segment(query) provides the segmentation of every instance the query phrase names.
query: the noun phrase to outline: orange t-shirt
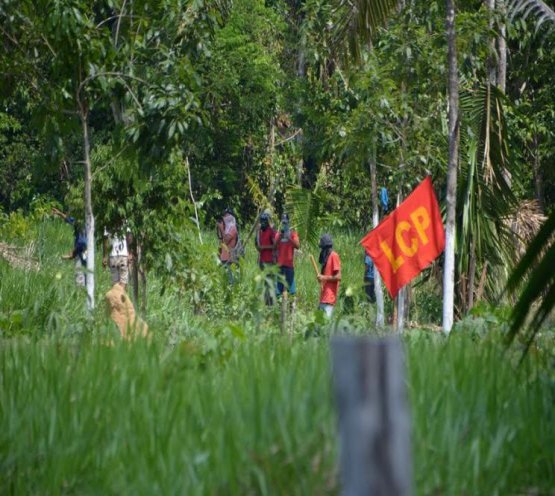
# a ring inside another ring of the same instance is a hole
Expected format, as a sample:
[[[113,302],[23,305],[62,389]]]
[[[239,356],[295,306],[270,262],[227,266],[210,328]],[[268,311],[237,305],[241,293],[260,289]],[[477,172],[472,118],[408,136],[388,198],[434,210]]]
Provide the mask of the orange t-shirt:
[[[278,231],[275,235],[275,240],[277,243],[277,262],[278,266],[282,267],[293,267],[294,263],[294,250],[293,241],[298,241],[298,236],[295,231],[291,231],[289,240],[285,242],[281,241],[281,233]]]
[[[339,281],[327,281],[322,285],[320,299],[320,303],[332,305],[336,304],[339,285]],[[335,251],[332,251],[329,256],[323,271],[321,275],[330,276],[335,275],[341,271],[341,264],[339,256]]]

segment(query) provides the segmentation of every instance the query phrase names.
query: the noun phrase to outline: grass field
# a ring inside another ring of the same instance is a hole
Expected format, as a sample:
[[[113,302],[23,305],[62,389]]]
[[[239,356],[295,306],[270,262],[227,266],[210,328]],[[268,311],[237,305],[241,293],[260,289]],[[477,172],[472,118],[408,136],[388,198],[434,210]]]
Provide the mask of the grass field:
[[[329,337],[334,332],[368,333],[374,312],[355,297],[350,308],[342,308],[332,326],[321,326],[318,336],[306,337],[306,331],[321,325],[312,311],[317,302],[309,266],[302,257],[299,263],[299,310],[292,336],[281,336],[276,312],[265,308],[257,294],[256,268],[251,251],[242,269],[241,281],[222,304],[230,313],[229,317],[214,303],[214,317],[205,310],[194,313],[184,296],[169,290],[161,294],[163,283],[154,273],[149,276],[149,307],[146,317],[152,329],[151,341],[120,342],[100,307],[90,319],[84,311],[84,295],[73,287],[71,268],[57,259],[72,243],[67,227],[47,221],[36,227],[36,254],[41,260],[40,272],[25,272],[0,262],[0,494],[200,494],[257,494],[304,495],[337,494],[340,490],[335,412],[331,392]],[[413,428],[414,483],[416,495],[494,495],[555,494],[555,375],[552,333],[548,333],[520,367],[518,349],[507,350],[501,343],[501,326],[486,322],[477,332],[469,321],[447,339],[438,334],[414,329],[403,336]],[[359,289],[362,270],[355,235],[342,235],[336,243],[344,261],[344,285]],[[109,286],[108,274],[98,270],[98,299]]]

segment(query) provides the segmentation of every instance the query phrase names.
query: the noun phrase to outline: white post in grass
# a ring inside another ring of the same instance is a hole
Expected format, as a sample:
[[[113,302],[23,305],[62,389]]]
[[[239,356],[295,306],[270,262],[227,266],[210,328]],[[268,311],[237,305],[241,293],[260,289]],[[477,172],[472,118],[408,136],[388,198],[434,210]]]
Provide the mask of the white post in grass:
[[[365,337],[351,337],[343,336],[332,338],[333,371],[336,401],[339,416],[340,460],[342,492],[344,496],[370,495],[375,496],[407,496],[412,494],[412,471],[410,437],[410,420],[407,398],[404,361],[401,343],[394,336],[380,339]]]

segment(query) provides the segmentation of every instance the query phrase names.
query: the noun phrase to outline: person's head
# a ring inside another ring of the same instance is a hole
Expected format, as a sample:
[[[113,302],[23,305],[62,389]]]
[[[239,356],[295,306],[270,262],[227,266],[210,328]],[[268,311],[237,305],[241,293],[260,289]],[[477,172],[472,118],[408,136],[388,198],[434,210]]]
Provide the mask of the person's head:
[[[260,221],[260,225],[262,230],[266,230],[268,228],[270,221],[270,217],[268,213],[265,212],[261,214],[259,219]]]
[[[322,249],[331,249],[333,246],[333,241],[331,235],[327,233],[326,233],[321,236],[319,243],[319,247]]]
[[[237,228],[236,218],[234,216],[231,210],[232,209],[226,209],[224,212],[223,218],[224,228],[224,233],[227,234],[234,228]]]
[[[289,217],[287,213],[283,213],[281,219],[281,230],[284,231],[288,230],[289,228]]]

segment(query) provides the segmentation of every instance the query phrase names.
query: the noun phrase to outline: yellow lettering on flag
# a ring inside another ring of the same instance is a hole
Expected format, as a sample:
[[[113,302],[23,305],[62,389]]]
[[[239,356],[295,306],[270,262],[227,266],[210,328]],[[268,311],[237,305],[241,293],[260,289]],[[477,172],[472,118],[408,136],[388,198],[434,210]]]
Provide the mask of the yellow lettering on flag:
[[[430,216],[428,212],[425,207],[421,206],[411,213],[410,217],[423,245],[425,245],[430,241],[425,231],[430,225]]]
[[[406,256],[411,257],[417,252],[418,248],[418,240],[415,238],[411,238],[411,246],[409,247],[405,242],[403,236],[403,232],[408,231],[411,229],[410,223],[406,221],[400,221],[396,227],[395,232],[395,238],[398,245],[400,249]]]
[[[385,241],[383,241],[379,244],[382,250],[386,256],[392,267],[394,273],[396,273],[399,268],[404,262],[404,260],[402,256],[395,258],[391,250],[391,249]]]

